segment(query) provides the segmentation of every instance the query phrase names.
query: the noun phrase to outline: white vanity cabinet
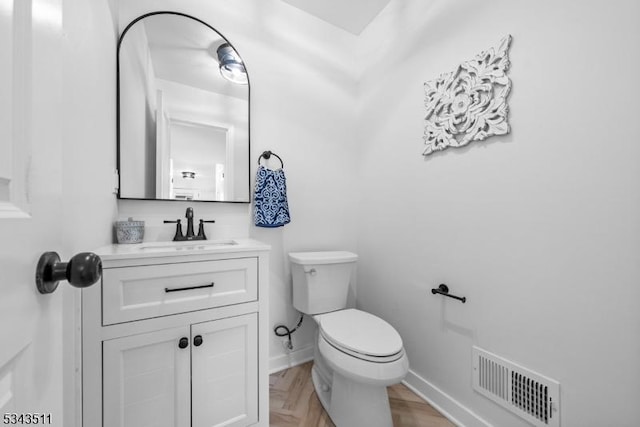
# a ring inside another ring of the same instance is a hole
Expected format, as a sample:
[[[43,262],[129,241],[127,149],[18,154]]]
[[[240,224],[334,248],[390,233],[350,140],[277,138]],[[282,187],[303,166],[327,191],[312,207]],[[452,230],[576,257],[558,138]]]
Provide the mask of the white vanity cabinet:
[[[82,294],[83,378],[83,426],[124,427],[157,427],[268,426],[268,286],[268,246],[252,240],[239,240],[233,245],[177,245],[178,251],[169,245],[165,250],[146,250],[145,245],[115,245],[96,251],[103,260],[103,277],[100,285],[84,289]]]

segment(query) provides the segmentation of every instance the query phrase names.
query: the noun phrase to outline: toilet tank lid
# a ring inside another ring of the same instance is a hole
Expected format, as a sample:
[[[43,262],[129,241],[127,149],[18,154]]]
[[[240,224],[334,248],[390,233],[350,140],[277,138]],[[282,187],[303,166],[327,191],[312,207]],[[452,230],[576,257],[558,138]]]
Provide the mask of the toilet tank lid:
[[[291,262],[304,265],[307,264],[327,264],[351,262],[355,262],[358,258],[357,254],[346,251],[318,251],[316,252],[297,252],[289,253],[289,257]]]

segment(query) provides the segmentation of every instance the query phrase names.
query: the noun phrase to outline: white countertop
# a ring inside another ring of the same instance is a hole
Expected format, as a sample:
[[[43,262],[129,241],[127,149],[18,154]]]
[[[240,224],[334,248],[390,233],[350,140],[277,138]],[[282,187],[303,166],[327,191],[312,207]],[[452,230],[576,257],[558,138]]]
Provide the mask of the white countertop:
[[[158,242],[146,242],[135,244],[113,244],[99,248],[94,251],[103,261],[129,259],[164,257],[192,255],[198,255],[262,251],[270,250],[270,246],[256,240],[244,238],[244,239],[208,240],[187,241],[173,242],[174,241]]]

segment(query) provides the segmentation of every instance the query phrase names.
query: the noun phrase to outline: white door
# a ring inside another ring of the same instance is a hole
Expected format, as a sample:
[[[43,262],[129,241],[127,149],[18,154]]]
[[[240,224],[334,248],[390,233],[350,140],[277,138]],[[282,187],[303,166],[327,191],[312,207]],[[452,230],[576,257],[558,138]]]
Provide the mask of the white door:
[[[188,325],[149,333],[108,340],[103,343],[103,426],[108,427],[190,427],[190,352],[191,346]]]
[[[62,0],[0,0],[0,418],[0,424],[28,424],[63,425],[62,347],[62,291],[47,295],[38,294],[34,280],[36,263],[43,252],[60,250],[62,239],[59,230],[63,213],[61,204],[62,102]]]
[[[237,427],[251,425],[258,422],[258,360],[257,313],[191,325],[192,344],[192,427],[231,426]],[[269,414],[262,414],[265,418]]]

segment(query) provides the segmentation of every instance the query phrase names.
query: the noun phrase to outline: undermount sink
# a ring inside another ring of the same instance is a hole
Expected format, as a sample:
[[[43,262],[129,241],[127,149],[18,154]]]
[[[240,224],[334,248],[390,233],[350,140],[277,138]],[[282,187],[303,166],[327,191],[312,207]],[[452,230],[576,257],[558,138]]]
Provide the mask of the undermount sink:
[[[200,240],[196,241],[165,242],[146,243],[139,247],[139,250],[147,252],[156,251],[176,250],[177,251],[203,250],[215,248],[223,246],[231,246],[239,244],[234,240]]]

